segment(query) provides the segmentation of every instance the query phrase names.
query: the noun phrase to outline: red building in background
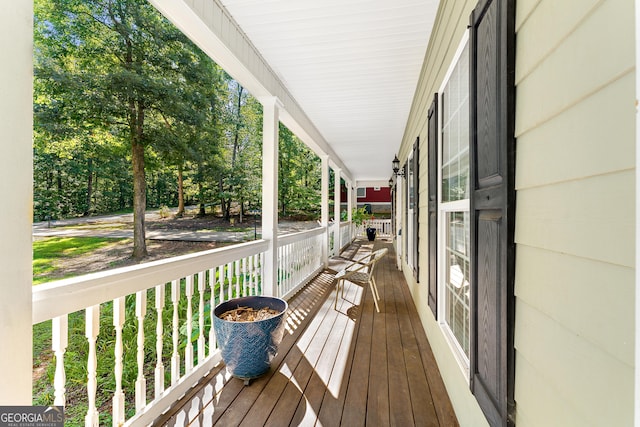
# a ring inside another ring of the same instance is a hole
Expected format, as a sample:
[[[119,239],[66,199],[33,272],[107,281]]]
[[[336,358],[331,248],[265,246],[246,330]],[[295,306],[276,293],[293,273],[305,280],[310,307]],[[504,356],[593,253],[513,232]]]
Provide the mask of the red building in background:
[[[358,208],[363,207],[369,207],[368,211],[375,213],[391,213],[391,192],[388,186],[382,187],[363,187],[356,190],[357,197],[356,202]],[[342,185],[341,192],[341,204],[346,206],[347,195],[346,188]]]

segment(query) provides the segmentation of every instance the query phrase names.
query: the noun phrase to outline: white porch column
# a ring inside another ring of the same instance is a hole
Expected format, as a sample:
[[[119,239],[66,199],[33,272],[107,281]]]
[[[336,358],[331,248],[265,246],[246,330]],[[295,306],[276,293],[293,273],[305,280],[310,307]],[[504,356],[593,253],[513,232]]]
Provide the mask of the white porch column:
[[[635,245],[636,249],[635,253],[636,257],[635,262],[635,346],[635,400],[634,417],[636,426],[640,426],[640,268],[640,189],[640,173],[638,173],[638,168],[640,164],[640,114],[638,106],[638,101],[640,101],[640,17],[640,0],[635,0],[635,35],[636,41],[635,48],[636,50],[635,55],[636,69],[635,73],[636,83],[636,139],[635,143],[636,149],[636,179],[635,204],[636,208],[635,233]]]
[[[353,199],[353,190],[351,181],[346,183],[347,191],[347,221],[350,222],[352,221]]]
[[[276,97],[260,98],[263,108],[263,128],[262,193],[262,239],[269,242],[265,257],[265,264],[263,268],[263,295],[275,296],[277,289],[277,253],[278,245],[277,241],[278,223],[278,145],[279,111],[281,105]]]
[[[339,255],[341,247],[341,237],[340,226],[341,214],[340,216],[341,208],[340,204],[341,202],[341,169],[336,167],[334,170],[334,255]]]
[[[329,232],[328,225],[329,217],[328,210],[329,178],[329,164],[327,155],[322,155],[321,158],[321,226],[325,228],[326,231],[325,236],[325,241],[322,250],[322,258],[325,268],[328,264],[328,254]]]
[[[3,349],[0,353],[0,404],[5,405],[32,405],[32,399],[32,224],[32,78],[33,9],[32,1],[2,1],[0,5],[0,51],[5,59],[0,70],[0,163],[0,192],[4,202],[0,214],[0,267],[3,276],[0,282],[0,340]]]
[[[345,182],[347,191],[347,221],[349,224],[349,241],[352,242],[354,238],[354,228],[352,223],[353,197],[353,191],[352,182]]]

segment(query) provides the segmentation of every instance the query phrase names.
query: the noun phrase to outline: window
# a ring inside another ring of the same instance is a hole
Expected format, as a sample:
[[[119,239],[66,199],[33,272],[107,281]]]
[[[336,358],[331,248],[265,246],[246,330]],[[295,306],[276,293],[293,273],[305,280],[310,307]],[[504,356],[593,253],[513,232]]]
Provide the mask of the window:
[[[365,198],[366,196],[366,188],[359,187],[358,189],[357,187],[357,198]]]
[[[419,139],[417,138],[414,144],[412,152],[409,155],[405,169],[406,173],[407,196],[406,223],[407,231],[406,248],[407,264],[413,268],[413,275],[417,282],[419,280],[418,269],[419,264],[418,251],[419,219],[419,182],[418,159]]]
[[[439,134],[438,161],[438,221],[439,229],[437,255],[439,288],[440,320],[463,367],[468,370],[470,355],[470,220],[469,166],[469,60],[468,37],[465,35],[439,94],[440,128]]]

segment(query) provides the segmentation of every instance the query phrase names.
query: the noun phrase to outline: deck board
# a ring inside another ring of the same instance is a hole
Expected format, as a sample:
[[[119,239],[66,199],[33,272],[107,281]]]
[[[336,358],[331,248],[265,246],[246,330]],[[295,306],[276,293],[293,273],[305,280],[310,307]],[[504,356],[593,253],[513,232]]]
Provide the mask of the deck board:
[[[336,310],[333,275],[351,259],[356,259],[374,249],[372,243],[359,241],[342,254],[342,258],[332,259],[330,266],[289,302],[287,330],[268,374],[253,381],[247,386],[240,380],[231,377],[223,365],[217,367],[169,410],[166,415],[156,420],[155,425],[182,425],[205,426],[217,425],[266,426],[339,426],[386,425],[449,426],[458,425],[404,277],[395,267],[395,255],[389,242],[377,239],[375,249],[385,246],[391,251],[377,266],[376,279],[380,295],[380,313],[376,313],[371,290],[346,282],[344,299],[340,294]]]

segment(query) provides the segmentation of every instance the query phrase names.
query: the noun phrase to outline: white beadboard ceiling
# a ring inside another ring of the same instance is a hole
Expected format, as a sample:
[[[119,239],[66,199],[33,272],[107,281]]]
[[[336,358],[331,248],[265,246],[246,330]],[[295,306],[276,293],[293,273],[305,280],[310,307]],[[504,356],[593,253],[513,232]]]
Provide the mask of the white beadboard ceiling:
[[[391,175],[391,162],[400,145],[438,6],[439,0],[219,0],[244,32],[357,181],[387,181]]]

